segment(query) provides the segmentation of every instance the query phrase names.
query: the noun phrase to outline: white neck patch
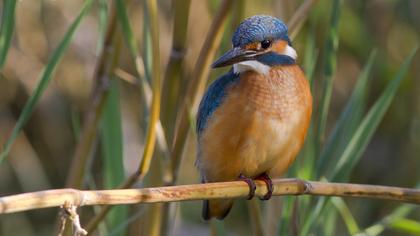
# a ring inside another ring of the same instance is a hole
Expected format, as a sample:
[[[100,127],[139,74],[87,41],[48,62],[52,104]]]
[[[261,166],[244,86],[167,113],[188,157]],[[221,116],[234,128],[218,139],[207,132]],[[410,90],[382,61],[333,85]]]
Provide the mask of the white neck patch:
[[[239,74],[246,71],[252,70],[264,75],[268,75],[270,70],[270,66],[266,65],[255,60],[248,60],[250,61],[245,61],[234,64],[233,67],[234,73]],[[283,54],[292,58],[295,60],[297,59],[297,54],[293,47],[287,45],[284,50]]]
[[[295,61],[297,57],[297,54],[293,47],[292,47],[288,45],[287,45],[284,51],[284,55],[286,55],[294,59]]]
[[[233,67],[234,73],[239,74],[246,71],[252,70],[264,75],[268,75],[270,70],[270,66],[266,65],[255,60],[248,60],[250,61],[245,61],[234,64]]]

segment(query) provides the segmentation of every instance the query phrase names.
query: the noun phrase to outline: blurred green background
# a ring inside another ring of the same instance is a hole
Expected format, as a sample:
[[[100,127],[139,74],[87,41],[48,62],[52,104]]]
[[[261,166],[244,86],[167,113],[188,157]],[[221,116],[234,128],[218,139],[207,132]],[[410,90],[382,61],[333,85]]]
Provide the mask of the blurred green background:
[[[0,163],[0,196],[70,186],[67,180],[77,147],[87,143],[86,163],[78,167],[84,174],[81,189],[115,188],[136,170],[142,157],[150,115],[148,105],[157,73],[153,69],[153,59],[159,59],[162,91],[161,116],[163,132],[158,131],[158,139],[150,169],[144,180],[136,183],[135,187],[158,186],[171,182],[167,169],[175,132],[176,120],[180,115],[182,105],[192,106],[187,87],[197,74],[195,66],[200,65],[199,55],[212,23],[223,3],[215,0],[157,0],[159,24],[154,26],[149,1],[63,0],[35,1],[31,0],[11,1],[6,0],[1,3],[0,58],[0,144],[4,153],[18,119],[23,125],[6,159]],[[420,0],[324,0],[312,1],[280,0],[238,1],[227,4],[227,22],[221,26],[223,35],[216,56],[230,48],[232,32],[245,17],[257,14],[269,14],[288,22],[303,3],[314,3],[299,19],[303,24],[292,41],[299,56],[298,61],[311,81],[315,107],[312,128],[305,147],[288,176],[316,180],[324,177],[334,181],[397,186],[414,188],[420,181],[420,54],[416,53],[409,63],[400,85],[394,85],[395,92],[384,93],[386,87],[398,79],[397,73],[405,70],[402,65],[420,42]],[[415,235],[420,235],[420,210],[417,206],[385,201],[361,199],[328,200],[311,197],[282,197],[260,204],[265,235]],[[185,202],[175,206],[136,205],[115,208],[94,233],[100,235],[210,235],[256,235],[255,217],[244,201],[239,200],[224,223],[201,221],[201,202]],[[43,209],[22,213],[0,215],[0,235],[50,235],[56,232],[57,209]],[[199,177],[194,166],[196,139],[193,128],[188,131],[176,184],[199,183]],[[88,114],[93,112],[99,117],[90,143],[80,139]],[[367,126],[360,128],[367,112],[377,101],[386,111],[383,117],[377,112],[372,112],[379,125],[366,121]],[[83,226],[100,211],[99,207],[79,209]],[[159,32],[159,58],[151,49],[155,43],[151,27]],[[211,70],[207,84],[225,72],[227,68]],[[97,111],[92,107],[101,92],[105,94]],[[344,150],[349,150],[354,161],[344,159]],[[337,163],[342,159],[347,173],[343,174]],[[189,113],[192,128],[195,109]],[[38,90],[40,81],[45,83],[45,90]],[[349,105],[354,107],[349,113],[342,113]],[[356,140],[357,145],[350,149],[348,143]],[[357,89],[357,81],[367,82]],[[39,91],[39,101],[34,97],[35,91]],[[362,137],[355,138],[358,127]],[[113,23],[117,25],[107,38]],[[364,79],[361,70],[368,68]],[[387,108],[386,98],[393,99]],[[161,221],[154,232],[155,221]],[[317,213],[317,207],[324,209]]]

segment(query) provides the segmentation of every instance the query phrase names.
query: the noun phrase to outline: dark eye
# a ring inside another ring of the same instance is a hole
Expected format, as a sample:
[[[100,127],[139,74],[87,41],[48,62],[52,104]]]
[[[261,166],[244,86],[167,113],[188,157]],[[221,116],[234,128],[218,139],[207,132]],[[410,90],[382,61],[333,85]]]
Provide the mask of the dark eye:
[[[262,41],[261,42],[261,48],[266,49],[270,47],[272,42],[269,40],[264,40]]]

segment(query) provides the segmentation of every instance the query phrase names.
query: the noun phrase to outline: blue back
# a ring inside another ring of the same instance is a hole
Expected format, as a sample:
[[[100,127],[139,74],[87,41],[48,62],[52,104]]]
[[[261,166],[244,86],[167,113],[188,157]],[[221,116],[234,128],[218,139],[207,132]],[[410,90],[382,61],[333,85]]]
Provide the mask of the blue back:
[[[199,138],[202,132],[205,128],[208,120],[215,110],[219,107],[223,100],[226,94],[226,88],[230,85],[238,81],[239,81],[239,76],[233,73],[233,69],[228,72],[221,77],[214,81],[209,87],[202,99],[200,103],[198,112],[197,117],[197,133]]]

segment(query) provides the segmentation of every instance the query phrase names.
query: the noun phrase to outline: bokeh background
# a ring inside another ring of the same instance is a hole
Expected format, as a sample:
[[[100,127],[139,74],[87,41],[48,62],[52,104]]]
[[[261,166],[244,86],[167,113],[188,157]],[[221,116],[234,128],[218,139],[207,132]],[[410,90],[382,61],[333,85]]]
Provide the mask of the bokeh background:
[[[92,103],[97,97],[102,78],[98,78],[98,66],[105,53],[110,54],[105,65],[106,93],[92,140],[88,150],[86,163],[81,167],[85,177],[80,188],[87,189],[115,188],[136,170],[142,158],[150,114],[147,104],[152,92],[148,90],[156,75],[152,68],[153,54],[152,49],[151,24],[147,2],[142,0],[122,1],[133,34],[128,41],[119,17],[114,18],[115,27],[110,46],[106,41],[117,1],[98,0],[93,2],[74,34],[47,87],[34,107],[5,160],[0,163],[0,196],[69,186],[67,180],[75,155],[75,151],[80,145],[87,114],[92,113]],[[289,22],[303,3],[314,2],[300,18],[303,26],[295,31],[293,45],[299,56],[298,60],[306,72],[310,71],[316,108],[313,116],[318,117],[327,80],[332,82],[332,94],[325,130],[312,154],[305,151],[301,156],[306,155],[317,160],[316,150],[322,150],[350,98],[356,83],[372,52],[376,51],[368,77],[370,82],[365,92],[360,120],[378,98],[420,41],[420,0],[345,0],[341,1],[325,0],[312,1],[280,0],[238,1],[233,2],[227,9],[227,20],[221,31],[223,35],[216,56],[231,48],[230,38],[234,29],[243,18],[257,14],[269,14]],[[183,101],[191,101],[187,87],[193,81],[203,44],[222,2],[214,0],[161,0],[156,2],[158,7],[159,58],[162,83],[161,117],[163,132],[158,132],[158,141],[149,172],[145,179],[136,183],[134,187],[159,186],[167,182],[165,167],[170,156],[177,116],[182,111]],[[14,27],[8,52],[0,77],[0,145],[6,143],[26,103],[34,92],[45,69],[51,65],[51,58],[86,2],[82,1],[47,0],[43,1],[21,0],[16,3]],[[346,182],[413,187],[420,183],[420,55],[416,53],[407,73],[382,120],[373,135],[357,163]],[[313,235],[347,235],[359,233],[372,226],[380,228],[370,235],[420,235],[420,209],[412,205],[403,209],[401,203],[374,200],[347,199],[339,203],[326,206],[333,216],[323,222],[315,222],[310,231]],[[187,202],[179,204],[182,208],[161,206],[165,212],[175,212],[161,226],[157,234],[180,235],[207,235],[213,233],[224,235],[251,235],[256,232],[245,201],[239,201],[224,223],[207,223],[201,220],[201,202]],[[299,235],[315,204],[311,198],[283,197],[261,205],[261,212],[267,235]],[[113,210],[95,233],[99,235],[153,235],[152,217],[158,211],[154,205],[139,206],[125,206]],[[50,235],[56,232],[57,209],[43,209],[22,213],[0,215],[0,235]],[[194,165],[196,140],[192,121],[182,156],[177,184],[199,183],[199,177]],[[315,180],[320,177],[300,170],[310,158],[299,158],[289,176],[298,176]],[[99,207],[79,209],[84,225],[100,211]],[[219,69],[210,71],[206,85],[228,69]],[[331,23],[334,12],[338,13],[338,32],[335,38]],[[337,41],[337,51],[329,51],[326,46],[331,37]],[[2,24],[5,20],[8,1],[2,1]],[[351,216],[343,217],[337,206],[347,209]],[[391,220],[387,217],[397,211],[404,212]],[[290,224],[281,223],[288,215]],[[315,131],[319,123],[315,120],[312,126]],[[331,77],[325,70],[333,68]],[[354,219],[356,227],[347,224]],[[194,112],[192,108],[190,115],[193,122]]]

